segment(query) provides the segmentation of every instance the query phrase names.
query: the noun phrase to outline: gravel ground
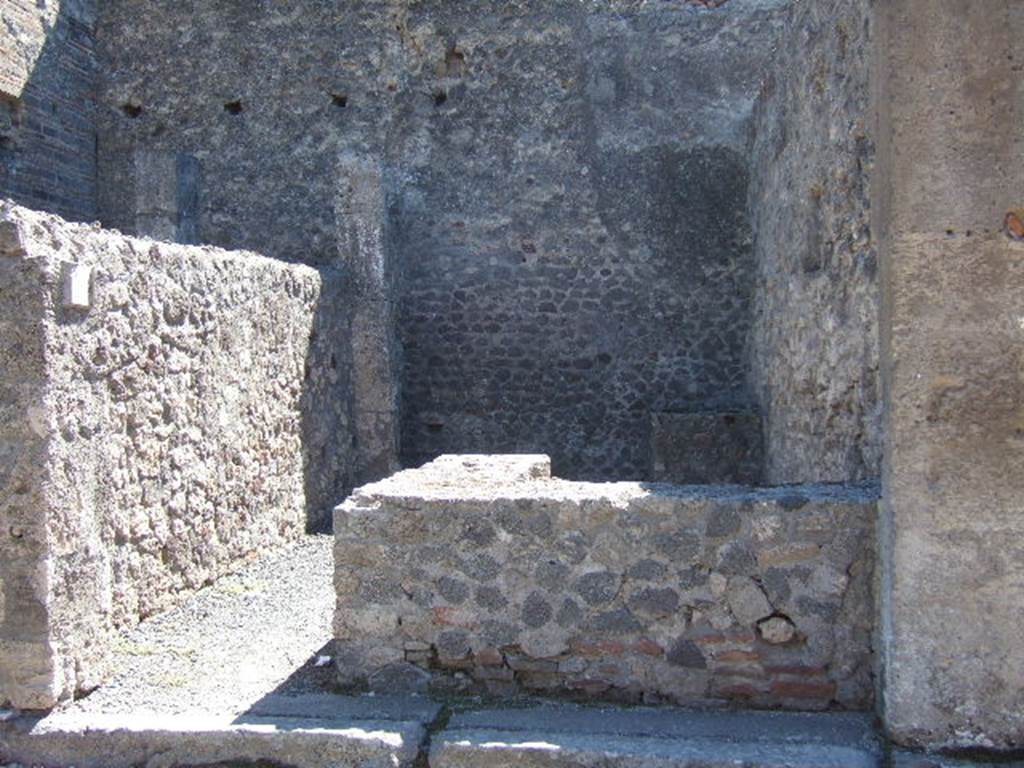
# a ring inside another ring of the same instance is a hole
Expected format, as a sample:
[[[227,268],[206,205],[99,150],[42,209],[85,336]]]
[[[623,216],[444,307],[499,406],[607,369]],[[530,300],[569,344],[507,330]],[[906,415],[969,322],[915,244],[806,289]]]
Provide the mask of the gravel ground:
[[[310,536],[247,567],[235,575],[224,577],[177,608],[146,621],[119,641],[115,653],[115,674],[109,682],[69,708],[86,713],[136,713],[142,711],[171,714],[196,713],[241,714],[269,693],[292,695],[328,691],[333,681],[333,665],[316,666],[317,658],[330,652],[331,626],[334,604],[332,540],[330,536]]]

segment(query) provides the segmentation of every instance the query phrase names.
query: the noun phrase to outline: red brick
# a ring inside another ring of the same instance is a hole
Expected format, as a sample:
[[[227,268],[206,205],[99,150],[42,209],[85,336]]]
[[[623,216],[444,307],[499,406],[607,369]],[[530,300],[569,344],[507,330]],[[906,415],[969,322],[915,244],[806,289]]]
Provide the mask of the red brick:
[[[713,687],[713,695],[726,698],[755,698],[762,695],[763,691],[752,685],[743,683],[734,683],[726,685],[717,685]]]
[[[824,677],[827,673],[827,668],[822,666],[792,665],[765,665],[765,671],[772,675],[782,675],[802,677]]]
[[[595,643],[590,643],[579,641],[575,641],[571,646],[573,653],[586,656],[613,655],[618,655],[624,653],[626,649],[625,645],[619,642],[611,641],[599,641]]]
[[[633,650],[642,654],[654,657],[661,657],[664,653],[664,649],[658,643],[646,638],[642,638],[632,646]]]
[[[576,679],[568,681],[567,685],[570,689],[581,691],[589,695],[597,695],[605,692],[611,687],[610,683],[606,681],[597,679]]]
[[[835,695],[836,687],[835,683],[826,681],[818,682],[803,682],[776,680],[771,683],[771,690],[773,694],[785,698],[818,699],[830,699]]]
[[[476,679],[483,680],[488,680],[511,681],[514,679],[514,672],[510,669],[503,667],[478,667],[473,671],[473,675]]]
[[[448,606],[439,606],[432,608],[433,620],[433,624],[441,626],[454,626],[463,628],[472,629],[476,627],[476,623],[472,616],[456,608]]]
[[[755,651],[750,651],[734,649],[716,654],[714,657],[715,661],[722,663],[746,662],[759,661],[761,658],[759,653]]]
[[[475,653],[474,658],[477,665],[482,666],[502,666],[504,662],[504,656],[497,648],[482,648]]]

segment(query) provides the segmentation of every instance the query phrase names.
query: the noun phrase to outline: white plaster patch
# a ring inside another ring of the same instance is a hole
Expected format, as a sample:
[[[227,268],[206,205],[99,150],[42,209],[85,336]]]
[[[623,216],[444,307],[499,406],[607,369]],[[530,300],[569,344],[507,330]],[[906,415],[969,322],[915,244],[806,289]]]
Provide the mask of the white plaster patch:
[[[93,270],[90,266],[69,264],[64,266],[63,281],[63,303],[65,307],[80,309],[88,309],[91,305],[91,287]]]

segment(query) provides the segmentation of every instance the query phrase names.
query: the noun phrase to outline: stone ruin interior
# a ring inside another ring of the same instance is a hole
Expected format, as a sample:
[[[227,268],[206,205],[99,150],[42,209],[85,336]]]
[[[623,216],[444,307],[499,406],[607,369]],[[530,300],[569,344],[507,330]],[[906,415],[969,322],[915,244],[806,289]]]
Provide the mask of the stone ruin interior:
[[[330,683],[324,711],[359,718],[369,693],[411,695],[410,701],[562,702],[640,707],[672,734],[671,710],[849,713],[873,735],[856,759],[918,766],[913,750],[1011,757],[1024,749],[1022,490],[1024,228],[1004,227],[1024,202],[1020,164],[1024,6],[1011,0],[328,0],[0,0],[0,706],[0,762],[129,766],[168,754],[181,765],[267,760],[289,765],[480,765],[531,764],[483,749],[471,714],[445,739],[435,726],[449,715],[401,715],[398,741],[324,741],[336,762],[294,756],[303,727],[251,733],[240,720],[219,736],[123,729],[111,711],[95,711],[135,629],[193,602],[270,554],[333,534],[319,558],[333,585],[298,584],[330,604]],[[252,717],[296,715],[294,700],[248,711]]]

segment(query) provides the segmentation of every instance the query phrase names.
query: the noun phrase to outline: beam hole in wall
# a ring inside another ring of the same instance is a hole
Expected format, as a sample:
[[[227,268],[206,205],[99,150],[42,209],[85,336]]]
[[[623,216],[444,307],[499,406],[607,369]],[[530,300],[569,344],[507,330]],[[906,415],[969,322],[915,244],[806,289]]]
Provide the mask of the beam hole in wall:
[[[347,94],[341,93],[332,94],[331,99],[334,106],[338,108],[346,108],[348,105],[349,98]]]
[[[457,47],[453,46],[446,52],[445,59],[445,70],[448,77],[459,77],[464,73],[465,65],[465,56],[463,52],[459,51]]]
[[[433,97],[435,106],[439,107],[445,104],[448,99],[448,95],[446,90],[442,89],[439,89],[434,92]]]
[[[241,100],[234,100],[224,103],[224,109],[228,114],[235,115],[241,114],[244,110]]]
[[[122,112],[128,117],[132,119],[139,118],[143,113],[143,107],[139,104],[132,102],[126,102],[121,107]]]

